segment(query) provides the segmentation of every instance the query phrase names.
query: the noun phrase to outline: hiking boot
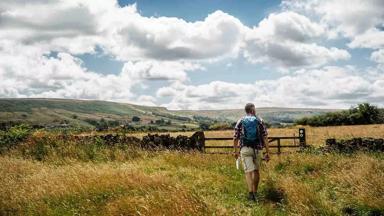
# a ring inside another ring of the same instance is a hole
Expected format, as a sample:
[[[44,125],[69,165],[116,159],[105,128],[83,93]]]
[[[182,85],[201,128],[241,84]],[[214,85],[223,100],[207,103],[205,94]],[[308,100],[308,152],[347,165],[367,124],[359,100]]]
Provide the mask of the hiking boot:
[[[256,201],[256,197],[254,193],[253,192],[249,192],[248,196],[247,200],[248,198],[248,201]]]
[[[255,201],[258,202],[259,200],[257,192],[254,192]]]

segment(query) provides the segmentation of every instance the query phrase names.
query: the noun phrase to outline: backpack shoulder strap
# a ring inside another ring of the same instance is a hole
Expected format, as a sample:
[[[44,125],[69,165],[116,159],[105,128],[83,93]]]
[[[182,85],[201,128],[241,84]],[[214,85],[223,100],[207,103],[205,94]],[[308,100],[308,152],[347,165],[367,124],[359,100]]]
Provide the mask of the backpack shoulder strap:
[[[263,123],[263,119],[260,117],[255,115],[255,116],[257,120],[258,125],[262,124]]]

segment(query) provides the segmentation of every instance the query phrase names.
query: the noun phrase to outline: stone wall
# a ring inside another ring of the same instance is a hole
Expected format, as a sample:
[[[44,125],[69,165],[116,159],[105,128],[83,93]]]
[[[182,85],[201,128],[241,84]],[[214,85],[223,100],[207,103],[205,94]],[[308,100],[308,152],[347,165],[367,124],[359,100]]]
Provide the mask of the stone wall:
[[[332,139],[327,139],[326,141],[326,145],[324,149],[326,151],[330,151],[349,152],[353,152],[358,150],[361,151],[369,151],[380,152],[384,152],[384,139],[380,138],[371,138],[367,137],[369,138],[360,138],[344,139],[340,140]]]
[[[203,147],[204,139],[204,132],[195,132],[191,137],[181,135],[174,137],[170,136],[170,134],[149,134],[140,139],[136,137],[116,134],[95,135],[85,136],[75,136],[71,138],[76,142],[87,141],[101,141],[105,144],[108,145],[125,144],[138,146],[144,149],[154,150],[159,149],[185,150],[197,150],[202,151]],[[68,140],[68,137],[64,138]]]
[[[141,142],[141,147],[145,149],[160,149],[162,148],[178,150],[198,150],[202,151],[203,147],[201,140],[201,136],[204,136],[202,132],[195,132],[191,137],[180,135],[176,137],[173,137],[168,134],[163,135],[153,134],[149,134],[146,136],[144,136]]]

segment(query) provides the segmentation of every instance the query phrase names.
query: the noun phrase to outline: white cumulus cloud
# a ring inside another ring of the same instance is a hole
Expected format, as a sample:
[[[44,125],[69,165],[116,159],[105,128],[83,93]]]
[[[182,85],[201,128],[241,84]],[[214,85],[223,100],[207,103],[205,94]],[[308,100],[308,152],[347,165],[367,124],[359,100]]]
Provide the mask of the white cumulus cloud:
[[[0,45],[0,78],[0,95],[3,97],[48,97],[71,98],[96,99],[102,99],[106,100],[117,99],[131,98],[133,95],[130,89],[137,81],[131,79],[127,74],[123,73],[116,75],[104,75],[89,71],[82,66],[82,61],[68,53],[58,53],[57,57],[51,56],[36,48],[17,44],[10,42],[9,43],[1,42]]]
[[[384,26],[384,1],[380,0],[309,0],[305,1],[297,0],[284,0],[283,4],[287,10],[292,10],[305,13],[309,16],[317,15],[323,25],[327,26],[329,30],[335,32],[335,33],[351,39],[352,41],[350,45],[353,48],[358,47],[373,48],[377,48],[379,42],[383,46],[383,41],[379,38]]]
[[[203,68],[200,65],[187,62],[165,61],[151,61],[145,60],[147,61],[129,62],[125,63],[122,70],[122,73],[126,74],[134,80],[176,80],[183,81],[187,80],[187,75],[186,71],[191,71]]]
[[[203,21],[191,22],[187,22],[182,19],[166,17],[143,17],[135,10],[125,10],[122,8],[110,12],[112,13],[110,23],[111,28],[108,32],[107,40],[104,43],[105,49],[120,59],[126,60],[147,58],[163,60],[198,59],[217,58],[230,55],[235,55],[242,38],[242,31],[244,27],[238,19],[221,11],[217,11],[207,16]]]
[[[360,102],[367,101],[372,101],[383,106],[384,97],[381,85],[384,81],[384,76],[368,77],[362,77],[358,75],[358,71],[352,67],[332,67],[328,66],[318,69],[306,69],[297,71],[293,74],[284,76],[276,80],[267,80],[257,81],[253,83],[234,83],[218,81],[214,81],[207,84],[177,86],[177,89],[172,86],[166,87],[158,90],[158,96],[166,96],[169,92],[173,97],[171,102],[163,105],[173,109],[210,109],[241,108],[246,102],[253,102],[258,106],[304,107],[340,107],[345,108]]]
[[[350,59],[350,54],[345,50],[333,47],[329,48],[317,44],[314,40],[321,36],[325,36],[325,30],[319,25],[313,22],[304,16],[293,12],[283,12],[276,14],[272,14],[260,22],[258,26],[247,32],[244,45],[244,56],[252,62],[259,63],[267,63],[283,67],[316,66],[322,65],[332,61],[343,60]]]
[[[382,98],[382,76],[377,75],[376,80],[357,75],[353,69],[326,67],[315,69],[335,61],[350,59],[350,54],[345,49],[328,46],[326,42],[331,36],[330,30],[350,39],[349,48],[363,47],[376,49],[371,56],[371,60],[381,65],[383,61],[382,55],[383,1],[376,0],[360,1],[342,1],[317,0],[284,2],[285,6],[293,11],[284,10],[274,12],[253,27],[246,26],[237,18],[220,10],[210,13],[202,20],[190,22],[174,17],[147,17],[140,14],[135,5],[121,7],[116,0],[1,0],[0,5],[0,97],[53,97],[110,100],[136,102],[153,105],[160,101],[147,93],[135,93],[133,87],[146,81],[155,80],[169,81],[169,86],[160,87],[155,94],[159,97],[171,97],[171,102],[163,105],[173,108],[230,108],[248,101],[255,101],[261,105],[302,106],[308,105],[319,106],[330,106],[355,102],[357,97],[378,101]],[[300,68],[306,68],[295,74],[287,75],[275,80],[257,81],[253,83],[235,83],[215,81],[199,85],[189,84],[189,73],[196,70],[204,70],[206,65],[228,58],[235,61],[243,57],[250,62],[290,70]],[[87,53],[95,55],[100,52],[125,63],[119,74],[100,74],[86,68],[78,55]],[[347,6],[349,10],[339,10]],[[318,15],[318,20],[310,14]]]

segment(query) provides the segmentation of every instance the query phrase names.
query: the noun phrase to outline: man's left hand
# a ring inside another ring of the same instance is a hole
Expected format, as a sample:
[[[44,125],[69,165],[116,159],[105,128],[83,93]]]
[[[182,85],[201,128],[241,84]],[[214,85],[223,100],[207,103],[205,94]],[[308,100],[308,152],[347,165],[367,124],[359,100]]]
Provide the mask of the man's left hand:
[[[270,159],[269,153],[267,153],[266,155],[265,153],[264,160],[268,162]]]
[[[234,152],[233,154],[236,160],[240,155],[240,153],[238,152]]]

